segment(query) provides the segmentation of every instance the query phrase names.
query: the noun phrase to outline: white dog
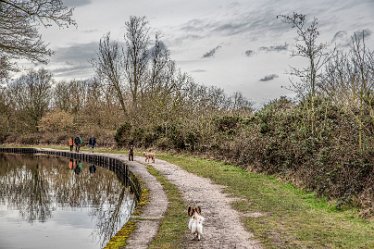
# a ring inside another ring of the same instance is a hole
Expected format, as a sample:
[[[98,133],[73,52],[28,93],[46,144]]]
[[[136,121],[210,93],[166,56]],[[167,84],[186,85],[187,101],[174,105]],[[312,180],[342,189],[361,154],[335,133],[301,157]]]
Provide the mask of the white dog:
[[[205,219],[205,218],[201,216],[201,209],[198,205],[197,208],[188,207],[188,215],[191,217],[189,221],[188,227],[191,231],[191,233],[196,235],[196,237],[200,242],[201,236],[203,233],[203,223]]]

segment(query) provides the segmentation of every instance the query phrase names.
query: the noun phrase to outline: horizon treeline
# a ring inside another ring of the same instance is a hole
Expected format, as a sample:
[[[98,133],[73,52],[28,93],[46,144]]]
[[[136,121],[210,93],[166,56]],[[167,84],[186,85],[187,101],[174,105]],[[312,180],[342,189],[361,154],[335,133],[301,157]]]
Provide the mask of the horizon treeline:
[[[281,97],[266,104],[254,112],[250,102],[239,91],[230,97],[221,89],[213,86],[209,87],[197,84],[189,75],[180,71],[171,57],[168,49],[158,35],[151,37],[146,17],[131,17],[125,24],[124,41],[114,41],[107,33],[100,41],[97,56],[92,63],[97,73],[94,78],[82,81],[54,82],[51,73],[43,69],[32,71],[10,82],[0,90],[0,142],[34,144],[39,143],[66,144],[68,137],[78,134],[86,138],[95,134],[99,145],[123,147],[134,145],[138,147],[192,151],[236,163],[249,169],[278,175],[325,196],[337,199],[337,209],[352,205],[362,208],[362,214],[369,216],[374,214],[374,62],[374,52],[366,46],[366,39],[370,34],[365,30],[355,33],[344,47],[330,48],[319,40],[319,24],[316,18],[309,20],[305,15],[295,13],[277,17],[296,31],[295,56],[302,56],[306,62],[304,68],[292,68],[292,74],[296,80],[292,82],[292,89],[298,94],[296,101]]]

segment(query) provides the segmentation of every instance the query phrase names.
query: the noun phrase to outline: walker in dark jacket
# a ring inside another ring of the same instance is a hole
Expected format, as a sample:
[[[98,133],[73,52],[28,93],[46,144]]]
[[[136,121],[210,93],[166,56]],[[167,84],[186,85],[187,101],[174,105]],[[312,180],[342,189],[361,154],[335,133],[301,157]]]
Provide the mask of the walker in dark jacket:
[[[94,147],[95,149],[96,143],[96,138],[94,137],[90,137],[89,139],[89,143],[88,143],[90,148],[92,149],[93,152]]]
[[[82,142],[82,139],[78,136],[76,137],[75,137],[74,141],[76,148],[76,150],[74,151],[79,152]]]

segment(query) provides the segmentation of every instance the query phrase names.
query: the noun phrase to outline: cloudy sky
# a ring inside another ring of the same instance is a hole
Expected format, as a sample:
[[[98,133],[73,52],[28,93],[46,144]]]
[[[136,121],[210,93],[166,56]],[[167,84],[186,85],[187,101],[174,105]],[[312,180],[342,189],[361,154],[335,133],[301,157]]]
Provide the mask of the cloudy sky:
[[[275,17],[280,14],[303,13],[311,18],[315,17],[319,19],[321,36],[320,41],[329,44],[345,45],[355,31],[366,30],[369,35],[374,29],[374,0],[213,0],[74,0],[63,0],[67,5],[75,7],[74,17],[78,24],[77,28],[62,29],[54,28],[42,30],[43,38],[55,52],[47,68],[53,71],[56,79],[82,79],[92,77],[94,73],[88,61],[96,55],[98,41],[106,32],[111,32],[111,37],[119,41],[123,40],[124,24],[131,15],[148,17],[152,33],[160,32],[165,43],[171,51],[171,56],[177,63],[181,70],[190,74],[199,84],[221,86],[229,93],[240,91],[258,105],[282,95],[291,95],[292,93],[281,87],[289,85],[289,78],[288,74],[290,66],[302,66],[305,60],[290,56],[295,43],[295,31]],[[367,45],[374,50],[374,34],[368,36]]]

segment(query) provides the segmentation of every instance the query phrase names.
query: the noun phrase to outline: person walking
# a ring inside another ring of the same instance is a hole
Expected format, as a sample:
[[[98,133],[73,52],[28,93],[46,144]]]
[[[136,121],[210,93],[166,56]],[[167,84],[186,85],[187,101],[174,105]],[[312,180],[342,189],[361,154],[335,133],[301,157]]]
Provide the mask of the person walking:
[[[89,144],[89,148],[91,148],[92,152],[93,152],[96,145],[96,138],[93,136],[92,135],[89,139],[89,143],[87,144]]]
[[[76,136],[74,140],[75,146],[76,147],[75,152],[78,152],[78,154],[83,141],[82,140],[80,136],[78,136],[80,135]]]
[[[134,146],[132,145],[131,144],[128,155],[128,160],[130,161],[134,161]]]
[[[74,151],[73,150],[74,144],[74,138],[72,137],[70,137],[68,141],[69,149],[70,147],[70,152]]]

